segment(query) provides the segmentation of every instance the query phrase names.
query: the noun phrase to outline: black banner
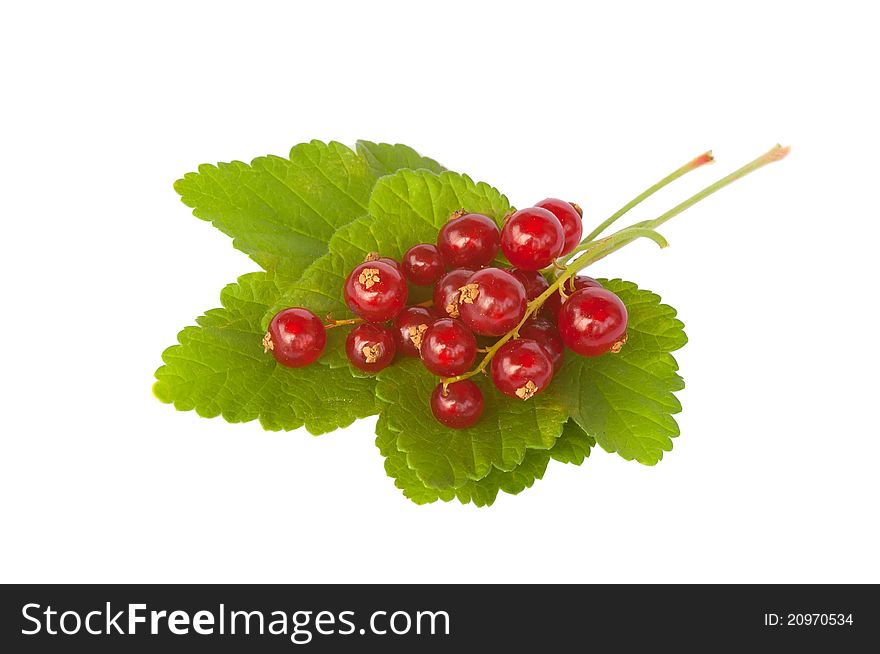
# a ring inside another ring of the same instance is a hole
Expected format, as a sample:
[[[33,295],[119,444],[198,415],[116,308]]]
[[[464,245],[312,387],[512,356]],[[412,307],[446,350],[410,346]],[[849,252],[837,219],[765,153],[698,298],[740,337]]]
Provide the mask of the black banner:
[[[481,645],[494,651],[558,651],[611,645],[624,652],[640,647],[702,648],[711,652],[718,646],[826,646],[840,652],[859,643],[878,643],[880,612],[877,586],[809,585],[768,586],[672,585],[551,586],[547,585],[84,585],[9,585],[0,587],[0,652],[118,652],[136,650],[171,652],[278,652],[373,651],[470,651]]]

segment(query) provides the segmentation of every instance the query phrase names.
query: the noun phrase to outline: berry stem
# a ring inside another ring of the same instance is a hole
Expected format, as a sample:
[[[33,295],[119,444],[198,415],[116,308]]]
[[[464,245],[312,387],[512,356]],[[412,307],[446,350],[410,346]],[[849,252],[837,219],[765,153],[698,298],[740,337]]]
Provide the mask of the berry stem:
[[[359,325],[366,321],[362,318],[354,318],[338,320],[334,320],[329,314],[326,318],[327,322],[324,325],[325,329],[331,329],[336,327],[354,325]],[[433,300],[428,300],[426,301],[412,305],[411,306],[425,307],[426,308],[433,306]]]
[[[790,153],[790,146],[784,147],[778,144],[767,152],[753,161],[702,190],[655,219],[648,221],[644,221],[633,226],[654,229],[691,206],[733,182],[766,165],[783,159]]]
[[[707,151],[692,160],[641,193],[594,229],[581,243],[587,243],[592,241],[617,220],[643,201],[683,175],[704,165],[715,161],[711,151]]]
[[[667,240],[654,230],[673,217],[729,184],[770,163],[781,160],[788,155],[790,148],[778,144],[753,161],[707,187],[655,219],[641,222],[618,231],[599,240],[593,240],[602,230],[644,199],[681,175],[713,160],[710,152],[705,153],[649,189],[627,205],[590,234],[567,257],[577,256],[567,264],[563,273],[543,292],[529,303],[525,313],[519,324],[490,347],[476,368],[466,373],[441,380],[445,389],[449,384],[469,378],[485,370],[498,350],[512,338],[518,338],[520,329],[554,292],[563,292],[563,284],[579,271],[639,238],[650,238],[662,248],[668,245]]]

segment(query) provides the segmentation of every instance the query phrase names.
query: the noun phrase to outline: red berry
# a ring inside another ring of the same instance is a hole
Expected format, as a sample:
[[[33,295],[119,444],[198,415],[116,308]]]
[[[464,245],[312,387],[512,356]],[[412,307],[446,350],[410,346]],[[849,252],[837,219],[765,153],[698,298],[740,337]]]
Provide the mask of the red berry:
[[[553,375],[553,364],[543,348],[535,341],[528,339],[517,339],[506,343],[497,351],[491,362],[491,375],[496,386],[502,393],[515,398],[526,400],[540,392],[549,385]]]
[[[476,333],[487,336],[502,336],[515,327],[524,316],[527,306],[526,293],[522,283],[509,272],[496,268],[486,268],[473,274],[460,289],[459,304],[459,311],[463,322]]]
[[[583,275],[578,275],[573,278],[570,278],[563,283],[563,289],[568,295],[583,288],[594,287],[602,288],[602,285],[596,280],[590,277]],[[561,298],[559,293],[555,292],[542,304],[541,311],[543,315],[554,323],[558,322],[558,316],[561,305]]]
[[[364,262],[355,267],[349,275],[344,286],[344,295],[346,303],[354,313],[370,322],[381,322],[392,319],[404,308],[407,297],[407,286],[401,272],[390,264],[377,260]]]
[[[396,331],[398,351],[403,355],[418,357],[421,344],[424,334],[435,319],[425,307],[407,307],[394,321]]]
[[[495,222],[486,215],[471,213],[461,215],[456,211],[438,232],[437,245],[447,268],[470,267],[478,268],[490,263],[498,252],[500,240],[499,230]]]
[[[388,366],[392,361],[396,352],[395,336],[392,330],[382,326],[369,323],[364,323],[356,327],[349,333],[345,344],[345,348],[348,358],[354,366],[366,372],[376,373]]]
[[[554,375],[558,371],[562,364],[564,357],[564,344],[558,330],[555,325],[548,320],[541,318],[534,318],[527,321],[519,331],[520,337],[533,340],[539,344],[543,349],[552,362]]]
[[[549,283],[545,277],[538,271],[530,271],[513,268],[509,272],[521,282],[525,288],[527,300],[530,301],[537,297],[549,287]]]
[[[302,308],[288,308],[276,314],[271,321],[267,333],[263,339],[264,352],[271,352],[278,363],[290,367],[301,367],[313,363],[323,352],[326,342],[326,330],[320,319],[309,310]]]
[[[555,198],[548,198],[534,205],[547,210],[554,214],[560,222],[562,226],[565,238],[565,242],[560,256],[570,253],[579,243],[582,237],[583,226],[581,214],[577,207],[571,203]]]
[[[445,271],[444,263],[439,251],[433,244],[418,244],[407,250],[402,259],[402,268],[405,276],[412,283],[419,286],[429,286],[437,282]]]
[[[438,384],[432,393],[430,401],[431,410],[436,419],[445,426],[456,429],[470,427],[478,421],[483,411],[484,405],[482,393],[475,383],[469,380],[463,380],[448,385],[444,392],[442,383]]]
[[[448,377],[461,374],[469,370],[476,357],[476,341],[472,332],[460,321],[446,318],[435,321],[426,331],[422,339],[420,354],[425,367],[434,374],[443,377]]]
[[[582,356],[598,356],[608,351],[618,352],[626,340],[627,311],[625,306],[618,296],[604,288],[588,287],[573,293],[563,304],[559,314],[558,326],[562,339],[566,346]]]
[[[435,286],[433,294],[433,307],[435,314],[439,317],[446,317],[459,318],[459,307],[458,303],[460,292],[460,288],[467,284],[467,280],[475,273],[472,269],[461,268],[452,271],[441,277]]]
[[[536,270],[549,266],[561,253],[566,240],[560,221],[551,212],[541,208],[533,207],[518,211],[509,218],[502,229],[501,248],[505,256],[515,267],[527,270]]]

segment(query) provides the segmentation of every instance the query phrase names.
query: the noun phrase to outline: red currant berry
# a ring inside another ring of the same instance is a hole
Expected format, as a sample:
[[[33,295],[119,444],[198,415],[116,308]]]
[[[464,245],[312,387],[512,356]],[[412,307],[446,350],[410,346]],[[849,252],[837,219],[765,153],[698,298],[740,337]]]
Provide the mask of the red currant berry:
[[[511,216],[504,225],[501,235],[501,248],[505,256],[515,267],[527,270],[537,270],[548,266],[560,255],[565,244],[565,235],[560,221],[550,212],[543,208],[533,207],[518,211]]]
[[[513,268],[509,272],[521,282],[525,288],[527,301],[531,301],[537,297],[549,287],[549,283],[545,277],[538,271],[530,271]]]
[[[418,357],[420,348],[425,333],[435,319],[425,307],[407,307],[394,321],[396,331],[398,351],[403,355]]]
[[[395,333],[390,329],[382,326],[369,323],[364,323],[354,328],[348,335],[345,345],[346,354],[351,363],[356,367],[368,373],[376,373],[388,366],[392,361],[396,352]]]
[[[519,331],[520,337],[533,340],[541,346],[552,362],[554,375],[558,371],[562,364],[564,357],[564,344],[558,330],[555,325],[548,320],[540,318],[528,320]]]
[[[445,271],[444,263],[439,251],[433,244],[418,244],[407,250],[403,257],[402,268],[405,276],[412,283],[419,286],[429,286],[437,282]]]
[[[582,237],[583,226],[581,213],[576,205],[556,198],[548,198],[534,205],[547,210],[554,214],[560,222],[562,226],[565,238],[564,246],[560,256],[570,253],[579,243]]]
[[[604,288],[588,287],[573,293],[563,304],[559,314],[558,326],[562,339],[566,346],[582,356],[598,356],[608,351],[618,352],[626,340],[627,311],[625,306],[618,296]]]
[[[407,286],[401,271],[386,263],[378,260],[365,262],[355,267],[349,275],[344,286],[344,295],[346,303],[354,313],[370,322],[381,322],[392,319],[404,308],[407,297]]]
[[[426,331],[422,339],[420,354],[425,367],[434,374],[443,377],[448,377],[461,374],[469,370],[476,357],[476,341],[472,332],[463,324],[459,321],[447,318],[435,321]]]
[[[455,212],[440,230],[437,239],[437,246],[447,268],[470,267],[478,268],[491,262],[498,252],[500,240],[499,230],[495,222],[487,216],[480,214]]]
[[[459,302],[460,288],[467,284],[467,280],[475,273],[472,269],[462,268],[452,271],[441,277],[435,286],[433,294],[433,307],[435,314],[439,317],[446,317],[459,318]]]
[[[323,352],[326,342],[326,330],[320,319],[309,310],[302,308],[288,308],[276,314],[271,321],[267,332],[263,339],[264,352],[271,352],[278,363],[290,367],[301,367],[313,363]]]
[[[527,306],[526,292],[522,283],[509,272],[496,268],[486,268],[473,274],[460,289],[458,308],[463,322],[475,332],[487,336],[501,336],[515,327],[524,316]]]
[[[476,384],[469,380],[463,380],[448,385],[444,392],[442,383],[438,384],[432,393],[430,401],[431,410],[436,419],[445,426],[455,429],[467,428],[475,424],[483,413],[484,403],[482,393]]]
[[[583,288],[594,287],[602,288],[602,285],[596,280],[590,277],[583,275],[580,275],[570,278],[563,283],[563,289],[568,295]],[[542,314],[554,323],[558,322],[558,316],[561,305],[561,295],[557,292],[551,295],[542,305]]]
[[[553,377],[553,364],[543,348],[531,339],[517,339],[506,343],[497,351],[491,363],[491,375],[496,387],[504,394],[518,399],[527,400],[548,386]]]

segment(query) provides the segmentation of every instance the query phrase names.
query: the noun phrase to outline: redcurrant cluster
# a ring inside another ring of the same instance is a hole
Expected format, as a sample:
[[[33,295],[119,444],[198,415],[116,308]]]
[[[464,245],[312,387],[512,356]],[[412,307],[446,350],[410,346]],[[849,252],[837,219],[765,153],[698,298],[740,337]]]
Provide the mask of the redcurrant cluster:
[[[435,419],[451,428],[466,428],[476,423],[484,410],[481,389],[468,378],[487,367],[495,386],[502,393],[522,402],[544,391],[562,364],[566,347],[578,355],[591,357],[618,351],[626,341],[627,311],[620,299],[591,277],[564,274],[550,282],[557,258],[573,253],[582,237],[582,213],[578,205],[551,198],[507,216],[501,230],[489,216],[456,210],[438,233],[436,244],[417,244],[406,251],[400,262],[373,253],[351,271],[344,284],[344,300],[358,318],[325,324],[306,308],[285,309],[272,318],[263,346],[281,364],[292,367],[306,366],[318,359],[326,344],[325,328],[355,323],[344,346],[350,362],[364,372],[375,373],[391,364],[396,355],[419,357],[428,371],[442,378],[429,399]],[[407,307],[408,285],[433,287],[432,301]],[[500,251],[513,268],[492,265]],[[485,352],[483,363],[472,371],[478,352]]]

